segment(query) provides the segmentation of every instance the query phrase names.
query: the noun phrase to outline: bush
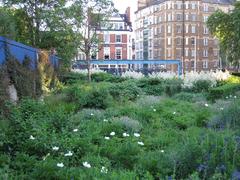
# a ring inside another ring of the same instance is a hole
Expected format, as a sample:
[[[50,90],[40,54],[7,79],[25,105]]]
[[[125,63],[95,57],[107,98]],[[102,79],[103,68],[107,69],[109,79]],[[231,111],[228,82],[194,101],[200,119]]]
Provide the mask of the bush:
[[[224,97],[234,94],[236,91],[240,90],[240,85],[238,84],[225,84],[225,85],[214,88],[213,88],[209,90],[208,99],[214,101],[217,99],[222,98],[226,98]]]
[[[59,77],[61,82],[65,83],[66,84],[73,84],[78,82],[79,81],[87,81],[87,76],[84,74],[72,72],[69,72],[64,74],[60,76]]]
[[[112,102],[112,98],[109,93],[108,88],[109,87],[108,84],[97,84],[93,83],[91,84],[79,85],[77,84],[74,86],[68,89],[67,94],[68,99],[70,102],[74,102],[80,108],[97,108],[104,109],[108,107],[111,103]]]
[[[155,78],[144,78],[137,81],[137,86],[141,88],[143,91],[144,92],[148,95],[153,95],[157,96],[161,95],[164,91],[164,87],[162,85],[164,80]]]
[[[204,95],[205,94],[197,93],[181,92],[181,93],[174,95],[174,99],[178,100],[191,102],[194,103],[192,102],[206,101]]]
[[[165,80],[163,84],[165,94],[171,97],[172,96],[177,93],[180,93],[182,88],[182,80],[180,79],[167,79],[169,80]]]
[[[140,88],[136,86],[135,82],[130,80],[128,81],[127,81],[120,83],[113,84],[109,89],[110,94],[114,97],[113,98],[119,101],[131,100],[131,101],[136,99],[142,92]]]
[[[240,113],[240,109],[239,105],[240,101],[238,100],[236,101],[235,101],[231,104],[223,109],[222,111],[215,116],[209,124],[210,127],[213,127],[218,129],[222,129],[227,128],[236,129],[240,128],[240,119],[239,121]]]
[[[197,80],[199,81],[195,81],[193,84],[192,90],[195,92],[208,92],[209,88],[213,87],[212,86],[212,82],[208,80]]]

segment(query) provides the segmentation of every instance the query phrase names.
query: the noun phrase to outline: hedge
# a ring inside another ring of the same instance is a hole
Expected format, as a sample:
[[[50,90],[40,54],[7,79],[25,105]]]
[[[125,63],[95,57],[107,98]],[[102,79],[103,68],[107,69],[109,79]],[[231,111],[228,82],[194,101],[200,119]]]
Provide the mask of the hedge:
[[[220,98],[233,94],[237,91],[240,90],[240,84],[227,84],[214,88],[210,89],[209,92],[208,99],[213,101]]]

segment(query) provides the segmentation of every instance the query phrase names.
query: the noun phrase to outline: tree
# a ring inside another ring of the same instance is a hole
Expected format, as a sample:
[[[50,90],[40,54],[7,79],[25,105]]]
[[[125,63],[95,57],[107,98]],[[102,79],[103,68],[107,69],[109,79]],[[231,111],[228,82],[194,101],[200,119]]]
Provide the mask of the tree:
[[[1,23],[0,30],[0,35],[3,36],[14,39],[16,37],[17,31],[16,22],[13,15],[13,12],[8,9],[0,8],[0,25]]]
[[[67,21],[72,23],[74,31],[79,40],[78,44],[78,48],[85,54],[86,58],[88,73],[88,80],[91,81],[91,65],[90,61],[91,59],[91,55],[95,53],[99,50],[101,42],[101,40],[97,34],[97,30],[100,30],[102,26],[107,26],[107,19],[116,11],[113,6],[114,6],[111,0],[77,0],[71,5],[68,17]]]
[[[233,64],[239,71],[240,59],[240,8],[240,2],[236,2],[235,4],[235,8],[229,13],[225,13],[222,11],[217,11],[210,16],[207,22],[207,24],[211,33],[216,37],[217,37],[220,42],[220,46],[222,51],[223,51],[227,58],[227,60]]]

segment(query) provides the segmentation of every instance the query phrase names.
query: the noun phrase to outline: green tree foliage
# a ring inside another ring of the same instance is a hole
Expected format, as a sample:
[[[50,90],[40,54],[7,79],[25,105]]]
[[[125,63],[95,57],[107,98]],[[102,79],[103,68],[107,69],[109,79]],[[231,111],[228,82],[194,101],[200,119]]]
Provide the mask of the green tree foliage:
[[[116,11],[113,6],[112,0],[75,0],[73,4],[69,7],[68,16],[69,19],[65,19],[71,23],[74,29],[74,31],[80,41],[78,41],[77,46],[85,55],[86,56],[88,71],[88,80],[91,81],[90,60],[92,55],[95,55],[100,48],[101,39],[98,37],[97,32],[101,27],[106,27],[107,25],[106,21],[109,17],[111,15]]]
[[[221,48],[224,52],[225,53],[228,60],[230,62],[236,67],[239,69],[240,61],[240,33],[240,2],[235,2],[235,7],[231,12],[227,13],[224,12],[219,10],[212,14],[209,18],[207,24],[209,28],[211,33],[219,39]]]

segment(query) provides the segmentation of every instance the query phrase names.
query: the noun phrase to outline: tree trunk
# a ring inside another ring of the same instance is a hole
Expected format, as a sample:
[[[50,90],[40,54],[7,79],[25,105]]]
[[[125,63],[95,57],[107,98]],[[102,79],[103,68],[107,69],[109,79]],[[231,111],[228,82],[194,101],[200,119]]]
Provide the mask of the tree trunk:
[[[91,82],[91,66],[90,57],[89,53],[87,54],[86,55],[87,64],[88,76],[88,82]]]

